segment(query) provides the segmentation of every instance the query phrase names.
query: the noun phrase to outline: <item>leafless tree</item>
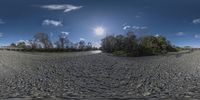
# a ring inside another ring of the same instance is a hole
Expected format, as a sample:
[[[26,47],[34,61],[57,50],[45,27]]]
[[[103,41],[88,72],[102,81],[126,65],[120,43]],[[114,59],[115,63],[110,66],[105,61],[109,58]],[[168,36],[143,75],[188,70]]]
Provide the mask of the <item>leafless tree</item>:
[[[60,48],[65,49],[63,48],[68,48],[70,43],[69,39],[68,38],[68,34],[64,33],[60,33],[58,37],[59,37],[59,39],[56,43],[57,47]]]
[[[91,50],[92,48],[92,43],[90,42],[88,42],[87,47],[88,50]]]
[[[38,48],[37,47],[37,43],[33,40],[29,40],[30,45],[32,49]]]
[[[49,34],[43,33],[37,33],[34,37],[34,41],[37,42],[39,42],[43,44],[44,48],[52,48],[53,46],[51,41],[48,35]]]
[[[81,40],[79,43],[79,49],[83,50],[85,48],[86,44],[84,40]]]

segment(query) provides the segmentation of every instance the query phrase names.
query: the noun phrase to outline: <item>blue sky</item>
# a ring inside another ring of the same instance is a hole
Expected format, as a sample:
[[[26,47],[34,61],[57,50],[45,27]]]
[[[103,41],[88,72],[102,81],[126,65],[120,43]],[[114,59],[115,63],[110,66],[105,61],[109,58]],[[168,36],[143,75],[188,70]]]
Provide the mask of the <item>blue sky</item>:
[[[53,40],[57,39],[57,35],[62,32],[70,33],[68,35],[71,41],[76,42],[82,39],[96,43],[100,43],[100,41],[105,35],[100,36],[95,34],[94,29],[97,27],[103,27],[106,34],[124,34],[128,31],[132,30],[139,36],[151,34],[152,35],[163,35],[167,37],[172,43],[179,46],[183,46],[188,45],[196,47],[200,47],[200,1],[198,0],[0,0],[0,44],[3,45],[8,44],[22,40],[27,40],[32,39],[35,33],[40,32],[44,32],[50,34],[52,39]]]

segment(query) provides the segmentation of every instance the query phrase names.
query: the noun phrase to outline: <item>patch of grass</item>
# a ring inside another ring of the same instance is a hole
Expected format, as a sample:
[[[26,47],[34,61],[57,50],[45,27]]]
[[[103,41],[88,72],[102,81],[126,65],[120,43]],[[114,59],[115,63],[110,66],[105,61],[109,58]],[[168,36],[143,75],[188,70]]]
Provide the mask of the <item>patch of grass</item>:
[[[128,56],[128,53],[124,51],[115,51],[114,50],[113,55],[118,56]]]

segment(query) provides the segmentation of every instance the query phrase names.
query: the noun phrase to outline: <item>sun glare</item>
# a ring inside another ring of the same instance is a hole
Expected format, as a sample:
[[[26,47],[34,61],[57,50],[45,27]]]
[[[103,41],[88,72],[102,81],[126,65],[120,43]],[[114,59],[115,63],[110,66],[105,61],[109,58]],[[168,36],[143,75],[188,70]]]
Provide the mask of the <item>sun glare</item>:
[[[98,27],[94,29],[96,35],[101,36],[105,34],[105,29],[102,27]]]

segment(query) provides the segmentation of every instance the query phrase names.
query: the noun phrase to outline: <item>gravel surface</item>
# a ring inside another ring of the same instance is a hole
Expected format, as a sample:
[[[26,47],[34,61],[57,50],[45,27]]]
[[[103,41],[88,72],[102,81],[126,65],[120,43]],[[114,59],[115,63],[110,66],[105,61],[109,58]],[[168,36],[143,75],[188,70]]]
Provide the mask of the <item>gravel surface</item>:
[[[185,53],[170,55],[155,56],[130,58],[128,57],[118,57],[110,55],[104,53],[96,54],[87,54],[76,56],[67,56],[70,54],[66,53],[51,54],[49,53],[44,54],[34,53],[28,53],[9,51],[0,51],[0,98],[32,97],[44,97],[87,98],[96,98],[94,97],[107,98],[109,97],[116,98],[177,98],[175,97],[182,98],[200,98],[200,51],[196,51],[189,53]]]

